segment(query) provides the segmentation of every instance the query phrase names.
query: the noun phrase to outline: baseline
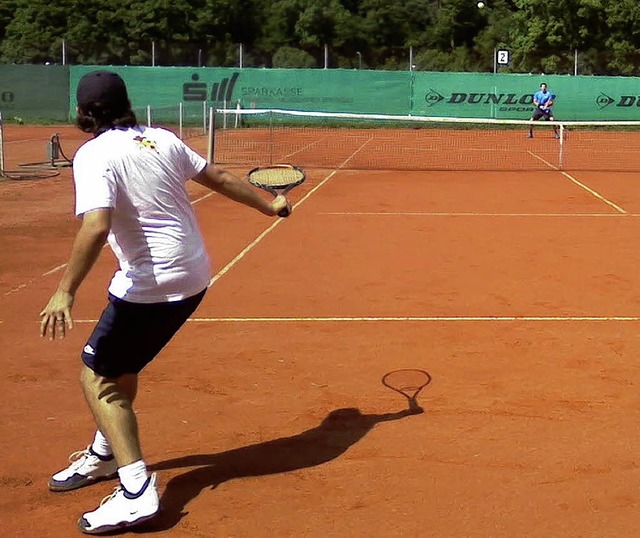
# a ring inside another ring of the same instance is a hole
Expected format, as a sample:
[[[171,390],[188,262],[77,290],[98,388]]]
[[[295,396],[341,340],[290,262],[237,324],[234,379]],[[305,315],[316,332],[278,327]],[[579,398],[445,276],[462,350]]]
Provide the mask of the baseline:
[[[372,317],[230,317],[190,318],[186,321],[193,323],[279,323],[302,322],[512,322],[516,321],[533,322],[640,322],[640,316],[398,316],[374,316]],[[75,319],[73,323],[97,323],[97,319]]]

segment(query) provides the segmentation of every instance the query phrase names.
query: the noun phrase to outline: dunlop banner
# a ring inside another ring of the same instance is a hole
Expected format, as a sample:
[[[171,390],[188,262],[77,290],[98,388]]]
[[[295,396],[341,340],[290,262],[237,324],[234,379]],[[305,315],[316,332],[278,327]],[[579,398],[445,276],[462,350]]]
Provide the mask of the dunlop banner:
[[[623,120],[640,120],[640,86],[637,78],[620,77],[556,76],[530,75],[456,73],[418,73],[414,77],[412,114],[426,116],[512,119],[530,119],[533,108],[533,96],[542,82],[547,83],[549,90],[556,96],[553,108],[555,119],[568,121]]]

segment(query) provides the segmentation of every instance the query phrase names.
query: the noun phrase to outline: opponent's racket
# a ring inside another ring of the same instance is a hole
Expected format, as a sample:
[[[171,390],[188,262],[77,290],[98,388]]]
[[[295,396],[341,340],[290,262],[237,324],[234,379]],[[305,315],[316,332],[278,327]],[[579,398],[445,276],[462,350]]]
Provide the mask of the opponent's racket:
[[[410,412],[417,414],[424,411],[417,401],[417,397],[424,387],[428,385],[431,380],[431,376],[425,371],[417,369],[400,369],[385,374],[382,379],[382,384],[407,398]]]
[[[279,195],[285,195],[295,187],[304,182],[306,178],[304,171],[300,168],[289,164],[280,164],[276,165],[266,166],[255,168],[248,173],[248,180],[251,184],[269,192],[275,197]],[[283,208],[277,215],[283,217],[288,217],[291,211],[287,208]]]

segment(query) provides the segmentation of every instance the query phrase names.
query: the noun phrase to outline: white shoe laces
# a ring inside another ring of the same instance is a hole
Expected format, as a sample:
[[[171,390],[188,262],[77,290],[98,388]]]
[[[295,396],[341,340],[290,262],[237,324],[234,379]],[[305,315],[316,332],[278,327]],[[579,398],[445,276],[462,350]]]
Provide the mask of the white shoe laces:
[[[69,460],[72,465],[69,467],[73,470],[77,469],[82,466],[86,458],[90,456],[89,449],[78,451],[73,453],[69,456]]]
[[[113,492],[102,499],[100,503],[100,507],[114,498],[119,494],[123,487],[119,486],[115,487]]]

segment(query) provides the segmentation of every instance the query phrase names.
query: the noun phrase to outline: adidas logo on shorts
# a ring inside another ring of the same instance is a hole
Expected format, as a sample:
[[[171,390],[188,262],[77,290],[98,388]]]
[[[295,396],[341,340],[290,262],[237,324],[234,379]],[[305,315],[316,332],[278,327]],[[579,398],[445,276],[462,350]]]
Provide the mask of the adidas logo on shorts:
[[[88,354],[91,355],[95,355],[95,351],[91,345],[87,344],[84,348],[83,351]]]

